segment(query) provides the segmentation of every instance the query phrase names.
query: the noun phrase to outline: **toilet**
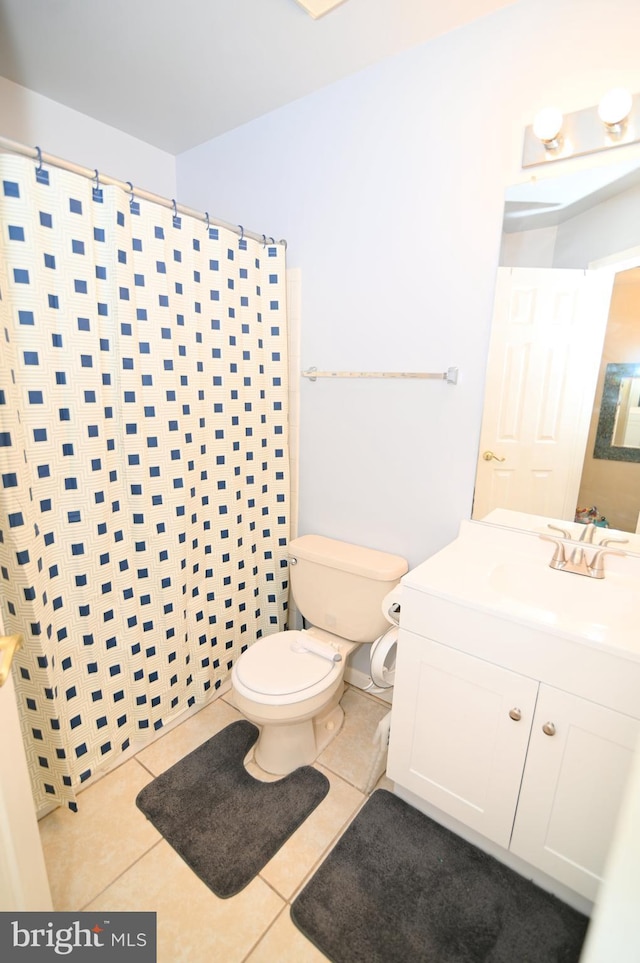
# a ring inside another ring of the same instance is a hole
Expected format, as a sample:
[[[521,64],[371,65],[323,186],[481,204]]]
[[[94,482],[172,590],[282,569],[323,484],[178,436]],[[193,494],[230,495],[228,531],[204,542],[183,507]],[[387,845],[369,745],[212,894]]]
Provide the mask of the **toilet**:
[[[383,600],[409,568],[406,560],[398,556],[317,535],[305,535],[289,542],[290,593],[309,627],[302,630],[286,630],[261,638],[242,653],[232,668],[232,697],[237,708],[261,729],[255,748],[255,761],[265,772],[284,775],[303,765],[312,763],[340,729],[344,713],[339,703],[345,689],[344,676],[347,657],[361,644],[374,642],[390,627],[383,613]]]

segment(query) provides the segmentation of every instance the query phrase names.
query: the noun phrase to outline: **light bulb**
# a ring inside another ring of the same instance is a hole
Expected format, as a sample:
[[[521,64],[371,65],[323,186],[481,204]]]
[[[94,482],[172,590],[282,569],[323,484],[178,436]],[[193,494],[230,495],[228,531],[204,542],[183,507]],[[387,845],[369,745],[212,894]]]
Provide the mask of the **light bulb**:
[[[559,137],[561,132],[563,121],[563,115],[557,108],[549,107],[539,111],[534,120],[533,125],[533,132],[542,142],[546,149],[552,150],[559,146]]]
[[[598,108],[598,114],[603,123],[609,128],[617,128],[627,119],[632,107],[632,96],[629,91],[623,88],[615,88],[608,92],[602,99]]]

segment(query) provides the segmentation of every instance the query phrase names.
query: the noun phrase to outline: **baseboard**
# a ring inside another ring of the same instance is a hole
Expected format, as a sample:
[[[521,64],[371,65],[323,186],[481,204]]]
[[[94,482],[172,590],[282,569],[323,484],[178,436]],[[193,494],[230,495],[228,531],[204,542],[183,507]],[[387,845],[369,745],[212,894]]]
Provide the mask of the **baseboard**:
[[[392,703],[393,693],[393,687],[383,689],[372,684],[372,677],[358,669],[347,666],[345,669],[344,681],[355,687],[365,691],[390,704]]]

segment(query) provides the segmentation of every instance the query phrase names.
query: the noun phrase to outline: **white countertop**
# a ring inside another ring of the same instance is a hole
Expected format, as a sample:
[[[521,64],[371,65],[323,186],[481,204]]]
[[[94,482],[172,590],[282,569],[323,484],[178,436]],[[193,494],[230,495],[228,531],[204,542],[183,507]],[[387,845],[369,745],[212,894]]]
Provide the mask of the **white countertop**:
[[[605,579],[598,579],[552,569],[549,565],[555,546],[533,533],[494,527],[471,521],[462,521],[458,538],[448,546],[405,575],[402,580],[402,587],[425,593],[531,627],[610,651],[619,656],[640,662],[640,558],[634,555],[607,555],[605,559]],[[584,545],[588,559],[597,549],[597,545]],[[598,530],[595,540],[609,536],[606,530]],[[566,542],[567,556],[577,543]]]

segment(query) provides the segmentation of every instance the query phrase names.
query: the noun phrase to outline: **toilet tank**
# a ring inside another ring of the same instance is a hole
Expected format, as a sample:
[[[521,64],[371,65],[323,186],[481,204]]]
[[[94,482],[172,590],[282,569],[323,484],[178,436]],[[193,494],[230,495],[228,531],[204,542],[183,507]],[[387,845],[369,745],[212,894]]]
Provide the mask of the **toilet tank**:
[[[313,625],[347,640],[360,643],[371,643],[390,627],[382,612],[382,600],[408,570],[408,564],[402,557],[317,535],[305,535],[291,541],[288,548],[291,593],[300,612]]]

